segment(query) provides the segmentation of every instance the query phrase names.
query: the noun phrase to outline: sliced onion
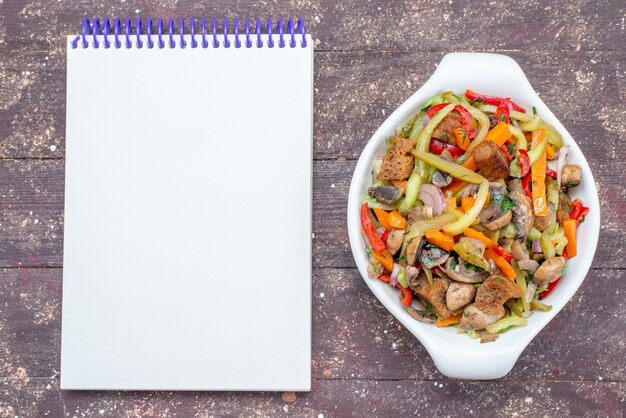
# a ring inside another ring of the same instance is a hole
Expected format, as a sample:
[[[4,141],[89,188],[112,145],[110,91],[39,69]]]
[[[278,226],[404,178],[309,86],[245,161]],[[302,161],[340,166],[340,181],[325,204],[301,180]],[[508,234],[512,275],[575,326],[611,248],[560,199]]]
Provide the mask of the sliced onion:
[[[381,238],[384,233],[385,233],[386,229],[387,228],[380,226],[382,227],[380,227],[376,229],[377,235],[379,235]]]
[[[512,119],[512,123],[517,129],[521,129],[517,120],[516,119]]]
[[[431,118],[429,116],[425,116],[423,124],[423,128],[424,127],[430,122]]]
[[[397,279],[401,269],[400,265],[396,263],[394,263],[394,267],[392,272],[390,276],[390,282],[389,282],[392,286],[397,287],[399,286],[399,283]]]
[[[547,161],[547,167],[554,171],[555,172],[557,172],[558,168],[558,162],[556,159],[554,160]]]
[[[396,127],[394,131],[395,136],[400,136],[402,132],[403,127]]]
[[[562,171],[567,162],[567,158],[569,147],[570,146],[565,145],[560,148],[560,149],[557,156],[557,170],[556,168],[557,176],[557,184],[559,188],[561,187]]]
[[[540,240],[534,240],[532,244],[532,248],[533,252],[537,253],[541,253],[543,251],[540,242]]]
[[[523,311],[520,316],[525,319],[527,319],[531,316],[533,315],[533,311]]]
[[[439,215],[443,213],[445,208],[445,198],[442,191],[437,187],[431,184],[422,184],[419,193],[418,197],[423,202],[425,206],[431,207],[434,215]]]
[[[369,277],[373,279],[380,277],[378,275],[377,277],[373,271],[371,264],[367,266],[368,277]]]
[[[537,285],[531,281],[532,282],[528,283],[525,295],[523,295],[524,299],[524,302],[528,304],[533,300],[537,287]]]

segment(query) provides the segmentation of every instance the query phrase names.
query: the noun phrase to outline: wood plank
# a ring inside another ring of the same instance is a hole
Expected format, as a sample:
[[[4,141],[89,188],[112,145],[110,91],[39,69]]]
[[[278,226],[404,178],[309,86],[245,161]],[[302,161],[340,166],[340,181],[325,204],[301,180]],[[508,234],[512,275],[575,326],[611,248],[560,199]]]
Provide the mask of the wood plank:
[[[62,263],[62,239],[64,162],[60,160],[0,160],[0,229],[0,267],[60,267]],[[353,267],[354,263],[348,242],[346,218],[347,195],[353,170],[356,162],[352,160],[314,161],[313,220],[313,264],[317,267]],[[596,162],[594,167],[602,203],[603,221],[600,239],[603,244],[598,247],[593,267],[626,268],[626,258],[621,256],[623,249],[622,225],[626,222],[626,199],[619,167],[622,163],[616,157],[605,162]]]
[[[439,373],[422,345],[391,316],[371,293],[355,269],[326,269],[313,269],[313,311],[312,374],[314,378],[385,380],[449,380]],[[623,363],[626,351],[622,343],[626,338],[626,331],[621,320],[626,314],[622,294],[626,270],[596,270],[591,271],[578,293],[566,307],[537,337],[522,354],[517,364],[504,381],[549,380],[622,381],[626,378]],[[13,378],[23,375],[33,378],[54,376],[60,369],[60,343],[61,269],[5,269],[0,272],[0,377]]]
[[[495,382],[386,380],[382,381],[324,379],[315,381],[310,393],[266,392],[257,393],[235,392],[102,392],[59,391],[57,379],[30,379],[27,384],[15,389],[13,381],[0,378],[0,385],[6,388],[4,396],[0,400],[0,412],[7,416],[63,416],[146,417],[230,417],[251,416],[274,417],[361,417],[414,416],[421,417],[444,416],[516,416],[533,417],[556,416],[576,416],[614,418],[623,416],[626,384],[618,382]]]
[[[77,2],[47,2],[17,1],[5,2],[0,10],[1,26],[6,27],[4,37],[8,47],[17,48],[24,46],[46,50],[58,48],[59,34],[79,33],[82,17],[171,17],[243,18],[247,17],[304,18],[319,48],[325,50],[423,50],[427,51],[458,50],[584,50],[619,50],[623,42],[623,3],[618,0],[570,3],[553,0],[538,2],[496,2],[486,5],[478,0],[451,3],[445,0],[419,1],[389,0],[382,2],[363,2],[359,0],[336,2],[331,0],[253,3],[245,0],[200,4],[192,0],[184,0],[173,2],[151,2],[132,0],[104,5],[94,0]]]

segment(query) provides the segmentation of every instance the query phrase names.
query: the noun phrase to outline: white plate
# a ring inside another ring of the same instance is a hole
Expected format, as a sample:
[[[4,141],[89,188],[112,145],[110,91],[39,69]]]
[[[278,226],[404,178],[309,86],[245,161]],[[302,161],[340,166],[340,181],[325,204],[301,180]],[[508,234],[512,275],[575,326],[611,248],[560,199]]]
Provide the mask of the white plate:
[[[502,377],[510,371],[523,350],[538,333],[568,302],[582,283],[591,265],[597,244],[600,226],[599,200],[594,179],[587,162],[574,140],[534,91],[520,67],[512,58],[503,55],[478,53],[453,53],[445,56],[432,76],[426,83],[387,118],[374,134],[363,151],[354,172],[349,194],[348,211],[348,228],[352,252],[361,275],[371,290],[381,302],[426,348],[440,371],[448,377],[471,379],[493,379]],[[539,115],[561,133],[565,144],[570,146],[569,161],[582,167],[582,185],[572,189],[571,196],[582,200],[590,209],[589,215],[577,230],[578,255],[567,262],[566,273],[551,295],[544,301],[552,305],[552,310],[546,313],[536,312],[529,318],[527,327],[514,328],[501,335],[495,342],[481,344],[465,335],[457,333],[453,327],[437,328],[433,325],[416,321],[408,315],[399,302],[397,290],[378,280],[369,279],[367,274],[368,258],[361,232],[359,209],[362,195],[371,184],[371,168],[375,157],[385,153],[385,141],[398,126],[402,126],[423,106],[427,99],[448,90],[463,92],[468,88],[486,95],[508,97],[528,110],[535,106]],[[571,339],[580,338],[572,334]]]

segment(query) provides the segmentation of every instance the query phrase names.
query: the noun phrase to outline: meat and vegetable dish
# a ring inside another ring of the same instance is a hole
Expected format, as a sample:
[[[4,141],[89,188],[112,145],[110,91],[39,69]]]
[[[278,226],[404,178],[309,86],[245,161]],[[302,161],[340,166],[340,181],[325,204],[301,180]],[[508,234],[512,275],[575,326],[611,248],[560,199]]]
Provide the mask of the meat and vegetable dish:
[[[369,275],[399,289],[399,300],[415,320],[434,323],[438,327],[455,326],[457,330],[483,342],[493,341],[502,333],[515,326],[524,326],[534,311],[549,311],[551,306],[542,301],[559,284],[568,259],[576,256],[576,230],[589,210],[580,200],[571,198],[568,192],[582,182],[580,166],[568,163],[568,149],[558,131],[539,116],[535,109],[525,109],[508,98],[486,96],[468,90],[463,94],[447,92],[430,99],[412,119],[387,139],[385,154],[377,157],[372,170],[372,185],[363,196],[360,215],[362,228],[370,257]]]

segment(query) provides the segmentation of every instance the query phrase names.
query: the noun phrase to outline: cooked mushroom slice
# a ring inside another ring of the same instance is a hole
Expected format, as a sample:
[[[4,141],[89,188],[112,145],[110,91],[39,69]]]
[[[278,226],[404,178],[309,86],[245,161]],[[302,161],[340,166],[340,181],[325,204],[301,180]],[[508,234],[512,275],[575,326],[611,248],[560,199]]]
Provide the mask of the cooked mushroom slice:
[[[547,209],[547,216],[536,216],[534,225],[539,231],[543,231],[549,227],[556,219],[556,216],[554,206],[552,202],[548,202]]]
[[[474,196],[478,193],[479,186],[475,184],[469,184],[463,188],[459,193],[458,197],[461,199],[467,197]]]
[[[427,311],[423,304],[417,299],[413,299],[411,305],[404,307],[408,314],[413,318],[419,321],[433,323],[436,321],[436,316],[433,314]]]
[[[535,217],[530,199],[523,193],[515,191],[510,193],[510,197],[516,205],[512,210],[513,214],[512,219],[516,226],[517,234],[516,238],[521,241],[525,241],[535,221]]]
[[[416,264],[418,254],[423,238],[422,236],[418,236],[420,237],[413,238],[408,245],[406,249],[406,256],[408,265],[412,266]]]
[[[388,184],[382,184],[370,187],[368,190],[369,195],[378,201],[384,204],[389,205],[393,204],[400,198],[402,193],[400,189]]]
[[[507,183],[507,185],[509,192],[518,192],[524,194],[525,192],[522,184],[522,180],[520,179],[513,179]]]
[[[439,170],[437,170],[433,173],[432,178],[432,184],[433,184],[440,188],[443,188],[447,186],[452,182],[453,178],[450,174],[443,172]]]
[[[520,269],[527,271],[533,274],[537,271],[539,267],[539,263],[536,260],[528,259],[529,258],[518,261],[518,265]]]
[[[426,243],[422,248],[419,254],[419,259],[422,264],[426,267],[431,268],[445,263],[449,257],[449,253],[443,249],[430,243]]]
[[[524,244],[518,241],[514,241],[511,245],[511,253],[514,259],[519,262],[519,261],[530,258],[529,257],[529,255],[528,250]]]
[[[452,280],[464,283],[482,283],[490,274],[486,271],[477,269],[473,266],[469,267],[462,258],[450,257],[449,258],[445,266],[445,271]]]
[[[506,187],[499,183],[495,182],[491,182],[489,186],[489,192],[491,196],[491,200],[489,204],[481,210],[478,216],[478,220],[482,223],[485,228],[491,231],[494,231],[504,226],[510,222],[512,218],[512,214],[510,209],[503,210],[503,201],[506,195]]]
[[[496,314],[508,299],[513,298],[520,298],[522,294],[521,288],[501,274],[494,274],[494,275],[485,280],[481,286],[477,290],[475,302],[477,307],[482,311],[488,314]]]
[[[446,295],[446,304],[448,308],[453,311],[462,307],[472,302],[475,296],[476,292],[476,287],[472,284],[454,282],[450,282]]]
[[[411,288],[417,295],[429,304],[437,315],[445,319],[452,315],[452,311],[449,310],[446,305],[446,294],[448,287],[447,281],[439,278],[433,278],[433,284],[431,285],[424,274],[422,274],[417,277],[416,285]]]
[[[419,274],[419,269],[413,266],[407,266],[405,269],[405,277],[406,281],[410,284],[415,281]]]
[[[570,214],[572,210],[572,201],[567,193],[561,191],[559,194],[558,208],[556,214],[556,219],[558,223],[562,224],[562,222],[568,219]]]
[[[537,270],[534,274],[533,278],[533,282],[538,286],[544,286],[548,284],[557,280],[561,276],[562,270],[565,264],[565,258],[560,256],[556,256],[547,259]]]
[[[503,306],[501,306],[499,311],[495,314],[488,314],[482,311],[474,304],[471,304],[465,307],[462,317],[461,316],[460,328],[466,330],[476,330],[483,329],[487,326],[496,322],[506,314]]]
[[[399,250],[402,245],[405,231],[404,229],[392,229],[389,233],[386,242],[387,249],[389,253],[393,255]]]
[[[415,221],[424,219],[433,218],[432,208],[424,205],[420,205],[410,209],[407,215],[407,222],[410,224]]]
[[[582,174],[582,169],[577,165],[573,164],[569,164],[563,167],[561,177],[561,185],[566,188],[578,186],[581,182]]]

